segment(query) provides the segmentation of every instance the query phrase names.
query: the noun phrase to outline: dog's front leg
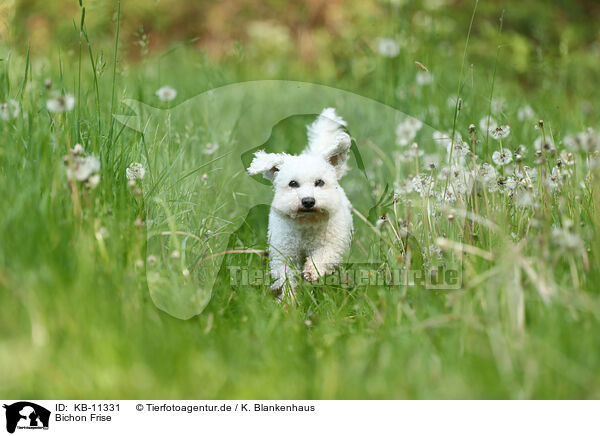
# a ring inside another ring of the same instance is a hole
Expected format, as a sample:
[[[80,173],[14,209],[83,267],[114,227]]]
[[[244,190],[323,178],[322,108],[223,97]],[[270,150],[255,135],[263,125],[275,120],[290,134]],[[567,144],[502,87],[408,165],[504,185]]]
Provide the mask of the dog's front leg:
[[[312,282],[318,281],[319,277],[330,273],[334,271],[335,267],[341,263],[343,255],[343,251],[341,251],[336,247],[323,247],[315,251],[310,255],[307,258],[304,264],[303,273],[305,280]]]
[[[270,268],[271,278],[274,280],[270,288],[275,291],[281,291],[281,298],[292,297],[290,298],[295,299],[296,278],[296,272],[294,266],[290,265],[290,261],[275,255],[275,259],[271,259]]]

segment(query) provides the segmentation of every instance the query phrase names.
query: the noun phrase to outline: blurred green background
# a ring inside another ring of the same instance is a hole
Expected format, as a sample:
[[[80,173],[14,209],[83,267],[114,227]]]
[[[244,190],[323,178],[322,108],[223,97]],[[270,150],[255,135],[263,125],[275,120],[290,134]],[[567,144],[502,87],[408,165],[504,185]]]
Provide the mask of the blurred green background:
[[[148,53],[162,54],[174,44],[186,43],[216,61],[238,56],[273,58],[287,57],[292,66],[328,77],[340,74],[351,60],[369,53],[373,39],[386,35],[397,38],[406,49],[420,55],[424,61],[436,62],[418,51],[433,39],[444,49],[434,55],[460,56],[474,4],[473,0],[385,0],[311,0],[300,2],[269,0],[182,1],[178,0],[128,0],[121,3],[121,56],[131,60],[138,60]],[[547,62],[569,55],[600,53],[600,2],[592,0],[554,0],[548,1],[489,0],[479,2],[472,34],[471,55],[492,63],[496,52],[489,47],[496,46],[499,20],[504,13],[503,40],[507,52],[499,68],[513,70],[530,86],[536,85],[530,65],[543,59]],[[56,52],[58,48],[75,50],[78,44],[78,33],[73,31],[78,22],[80,9],[77,1],[3,0],[0,7],[0,35],[4,43],[24,51],[29,43],[33,54],[49,55]],[[85,0],[87,31],[96,44],[104,42],[109,45],[114,35],[116,16],[116,0]]]

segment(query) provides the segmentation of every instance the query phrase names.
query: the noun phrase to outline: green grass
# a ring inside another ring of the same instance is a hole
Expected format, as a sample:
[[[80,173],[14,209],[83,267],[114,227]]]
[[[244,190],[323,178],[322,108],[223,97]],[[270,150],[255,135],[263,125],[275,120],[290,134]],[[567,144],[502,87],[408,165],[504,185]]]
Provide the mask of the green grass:
[[[600,126],[598,115],[584,109],[600,98],[593,84],[598,71],[597,59],[581,50],[559,59],[531,58],[527,80],[509,66],[514,58],[499,49],[495,74],[494,59],[502,34],[486,38],[482,29],[472,36],[462,59],[467,27],[456,30],[450,45],[440,45],[434,33],[415,33],[417,41],[391,60],[360,48],[339,61],[339,68],[310,71],[275,55],[268,67],[250,51],[216,62],[187,47],[129,64],[113,52],[114,41],[88,45],[86,33],[81,49],[42,56],[1,49],[0,101],[18,100],[22,113],[0,126],[0,398],[600,398],[600,257],[598,171],[587,169],[585,152],[574,152],[574,171],[556,192],[536,181],[529,189],[538,206],[521,208],[509,194],[481,190],[454,203],[422,198],[413,192],[393,200],[389,188],[413,175],[424,174],[423,161],[398,162],[394,120],[368,103],[348,116],[366,170],[361,172],[355,155],[351,160],[352,171],[342,182],[356,209],[373,223],[384,213],[392,220],[375,231],[355,215],[356,244],[380,250],[379,268],[401,268],[406,265],[425,274],[435,264],[456,262],[458,249],[447,246],[440,260],[430,250],[439,238],[465,244],[461,290],[437,291],[418,286],[361,285],[352,287],[303,285],[297,306],[279,305],[265,286],[231,286],[227,265],[264,270],[263,258],[254,254],[220,255],[185,277],[180,273],[204,257],[228,248],[265,249],[266,209],[253,205],[270,203],[270,188],[242,172],[251,150],[260,147],[290,151],[302,149],[303,126],[313,116],[304,112],[275,123],[271,135],[249,121],[250,113],[269,112],[270,94],[246,111],[225,107],[226,98],[202,107],[200,93],[224,85],[269,78],[321,83],[378,101],[426,122],[416,139],[425,154],[448,158],[431,136],[434,130],[459,132],[470,143],[469,125],[489,115],[491,93],[506,100],[503,110],[492,115],[512,130],[502,146],[510,150],[523,143],[528,150],[523,162],[540,175],[550,170],[558,157],[545,153],[546,163],[535,164],[534,142],[541,132],[533,127],[539,117],[561,153],[565,135]],[[143,135],[114,121],[111,111],[130,114],[119,102],[131,98],[165,110],[153,93],[167,83],[179,91],[170,116],[154,119]],[[63,157],[77,142],[100,159],[102,176],[95,190],[67,183]],[[50,96],[43,83],[49,76],[53,89],[77,95],[74,111],[51,115],[45,105]],[[478,163],[489,162],[500,144],[478,128],[475,145]],[[137,160],[148,170],[137,195],[127,184],[125,168]],[[433,85],[417,86],[415,60],[424,62],[434,75]],[[516,111],[528,103],[535,109],[537,119],[519,121]],[[183,321],[158,308],[155,302],[172,312],[198,314]],[[460,111],[447,103],[459,88],[462,100]],[[215,155],[201,153],[208,141],[221,145]],[[289,94],[290,103],[303,105],[303,93]],[[193,237],[177,234],[158,236],[159,232],[189,232]],[[450,179],[440,179],[435,188],[453,183]],[[156,266],[145,261],[150,255],[157,257]],[[428,206],[438,217],[427,219]],[[210,279],[215,286],[198,285]]]

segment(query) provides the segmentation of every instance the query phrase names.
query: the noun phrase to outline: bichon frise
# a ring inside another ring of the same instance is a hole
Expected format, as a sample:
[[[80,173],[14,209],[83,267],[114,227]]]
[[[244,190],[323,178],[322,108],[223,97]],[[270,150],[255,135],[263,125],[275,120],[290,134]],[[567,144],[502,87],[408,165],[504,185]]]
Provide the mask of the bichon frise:
[[[301,271],[306,280],[314,282],[321,276],[332,272],[341,262],[350,245],[353,227],[351,205],[338,181],[347,171],[346,163],[351,145],[351,137],[341,128],[347,124],[336,112],[334,108],[325,108],[313,123],[307,126],[308,145],[300,155],[296,156],[283,153],[268,153],[258,150],[247,171],[251,175],[261,174],[273,183],[275,193],[271,206],[268,231],[271,276],[275,280],[271,289],[284,291],[282,297],[289,295],[295,300],[296,272]]]

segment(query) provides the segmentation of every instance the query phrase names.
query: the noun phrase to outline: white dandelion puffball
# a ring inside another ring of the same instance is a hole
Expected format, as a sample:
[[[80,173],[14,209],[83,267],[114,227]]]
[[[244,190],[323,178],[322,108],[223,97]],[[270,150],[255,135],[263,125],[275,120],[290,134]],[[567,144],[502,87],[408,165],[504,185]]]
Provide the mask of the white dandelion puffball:
[[[519,207],[525,208],[526,207],[535,207],[536,205],[535,197],[534,196],[531,192],[527,191],[515,191],[517,192],[515,204]]]
[[[173,88],[169,86],[164,86],[162,87],[156,91],[156,94],[159,99],[164,102],[169,102],[175,99],[177,95],[177,91]]]
[[[483,163],[479,168],[478,177],[483,183],[488,184],[495,183],[497,176],[496,170],[492,166],[487,163]]]
[[[554,149],[555,149],[555,144],[553,138],[549,136],[546,136],[545,141],[544,143],[544,139],[543,136],[539,136],[534,142],[534,148],[537,150],[550,151]]]
[[[140,180],[145,176],[145,172],[146,172],[142,164],[137,162],[130,163],[130,167],[126,168],[126,175],[127,179],[131,181]]]
[[[501,112],[504,110],[505,104],[506,104],[505,99],[500,97],[501,98],[493,98],[491,101],[491,109],[492,113],[496,114]]]
[[[78,143],[73,147],[72,151],[71,149],[73,155],[78,156],[83,155],[85,151],[84,150],[83,146],[81,144]]]
[[[572,232],[565,228],[555,227],[552,231],[553,242],[563,249],[571,251],[581,250],[585,247],[582,239],[578,234]]]
[[[82,182],[87,181],[92,175],[97,174],[100,170],[100,161],[93,155],[83,157],[75,157],[72,164],[67,167],[67,179],[71,181],[74,180]],[[99,181],[94,178],[93,182],[97,183]]]
[[[578,150],[583,152],[590,153],[595,152],[600,146],[600,133],[596,132],[593,129],[589,128],[586,131],[580,132],[574,135],[568,135],[562,140],[566,147],[572,150]],[[547,140],[551,140],[548,137]]]
[[[562,162],[563,163],[568,166],[571,166],[575,164],[574,155],[566,150],[562,150],[560,154],[560,158]]]
[[[211,155],[217,152],[219,148],[219,144],[215,142],[211,142],[213,143],[207,143],[202,151],[204,154]]]
[[[398,42],[391,38],[378,38],[376,42],[377,42],[377,49],[380,55],[386,57],[393,58],[399,55],[400,49]]]
[[[406,146],[410,144],[422,126],[422,122],[418,119],[409,117],[398,125],[396,129],[396,144],[402,146]]]
[[[70,111],[74,108],[75,100],[73,95],[69,94],[61,95],[59,94],[46,101],[46,107],[49,112],[57,113],[61,113],[66,111]]]
[[[422,71],[418,71],[416,75],[416,81],[417,85],[422,86],[430,85],[433,81],[433,76],[430,72]]]
[[[426,170],[431,171],[433,171],[438,168],[438,167],[440,163],[440,159],[439,155],[435,154],[430,154],[432,155],[427,155],[423,160],[423,164]]]
[[[480,120],[479,125],[481,131],[484,132],[488,131],[490,129],[495,129],[499,126],[497,122],[494,118],[490,116],[491,117],[485,117]]]
[[[463,100],[461,97],[453,96],[449,96],[447,100],[447,104],[449,108],[456,108],[459,112],[462,108],[463,104]]]
[[[20,107],[18,102],[11,98],[7,103],[0,104],[0,119],[6,121],[15,118],[19,115],[20,111]]]
[[[395,183],[395,195],[399,195],[399,196],[408,194],[413,191],[414,187],[413,189],[412,181],[408,179],[406,179]]]
[[[517,183],[514,177],[510,176],[508,176],[504,182],[504,185],[507,190],[512,191],[516,189],[517,185]]]
[[[410,117],[405,120],[405,123],[409,126],[416,132],[417,132],[422,128],[423,124],[419,119],[412,117]]]
[[[429,195],[434,185],[433,179],[429,176],[419,175],[421,176],[416,176],[411,180],[411,184],[414,191],[420,194],[421,198],[422,197]]]
[[[528,105],[527,105],[517,110],[519,111],[517,113],[517,118],[521,121],[529,120],[534,118],[535,114],[532,108]]]
[[[512,160],[512,156],[511,152],[505,149],[500,151],[495,151],[492,156],[492,158],[493,162],[497,165],[502,166],[509,164]]]
[[[93,189],[99,184],[100,180],[100,175],[98,174],[94,174],[90,176],[87,181],[87,185],[92,189]]]
[[[504,126],[498,126],[494,129],[490,128],[489,132],[492,137],[497,140],[507,138],[510,134],[510,126],[506,125]]]
[[[432,136],[433,140],[442,147],[446,149],[447,153],[449,153],[451,148],[453,144],[463,144],[462,135],[457,131],[454,132],[454,139],[451,132],[445,132],[435,131]]]

